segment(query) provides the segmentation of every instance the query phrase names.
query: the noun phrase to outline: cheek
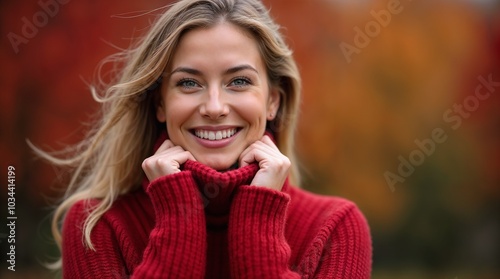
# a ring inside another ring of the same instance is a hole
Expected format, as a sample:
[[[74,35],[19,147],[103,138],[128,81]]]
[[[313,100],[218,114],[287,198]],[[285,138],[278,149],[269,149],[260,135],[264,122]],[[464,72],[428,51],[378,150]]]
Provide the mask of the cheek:
[[[266,109],[265,102],[258,98],[254,99],[249,99],[242,101],[241,99],[238,104],[235,108],[241,118],[248,122],[253,129],[261,129],[265,128],[266,120]]]
[[[180,126],[193,114],[194,109],[193,102],[185,99],[186,98],[167,98],[165,103],[167,104],[165,110],[167,127],[169,134],[174,134],[180,130]]]

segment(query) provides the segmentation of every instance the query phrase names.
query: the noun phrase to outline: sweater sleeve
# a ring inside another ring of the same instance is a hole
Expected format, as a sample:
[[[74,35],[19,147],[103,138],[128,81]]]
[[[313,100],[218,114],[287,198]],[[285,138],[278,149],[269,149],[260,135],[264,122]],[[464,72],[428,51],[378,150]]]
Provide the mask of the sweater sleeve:
[[[319,231],[305,249],[303,254],[299,255],[298,266],[291,267],[290,259],[291,249],[284,236],[287,208],[291,200],[288,194],[261,187],[251,186],[244,186],[239,189],[232,204],[229,225],[229,238],[230,260],[232,278],[307,278],[364,279],[370,278],[371,268],[371,238],[366,220],[354,204],[349,203],[339,209],[331,212]]]
[[[228,230],[231,276],[233,278],[301,278],[299,274],[292,271],[288,268],[291,252],[290,248],[285,238],[284,233],[286,213],[290,198],[287,194],[262,187],[252,186],[242,186],[235,195],[231,207]]]
[[[327,220],[313,240],[306,251],[301,257],[298,269],[305,278],[324,278],[347,279],[369,279],[371,276],[372,254],[372,248],[371,237],[367,221],[355,204],[348,202],[339,208],[330,212]]]
[[[156,218],[155,226],[150,233],[148,242],[143,254],[142,260],[134,270],[132,275],[126,267],[125,257],[120,250],[119,244],[125,241],[116,230],[113,224],[104,218],[98,221],[92,231],[91,236],[95,251],[89,249],[82,243],[82,225],[87,215],[83,206],[83,202],[78,203],[70,209],[65,219],[63,227],[63,272],[64,278],[131,278],[203,278],[205,273],[206,255],[206,235],[205,218],[201,199],[197,193],[195,183],[189,172],[181,172],[154,180],[148,186],[146,191],[152,202]]]

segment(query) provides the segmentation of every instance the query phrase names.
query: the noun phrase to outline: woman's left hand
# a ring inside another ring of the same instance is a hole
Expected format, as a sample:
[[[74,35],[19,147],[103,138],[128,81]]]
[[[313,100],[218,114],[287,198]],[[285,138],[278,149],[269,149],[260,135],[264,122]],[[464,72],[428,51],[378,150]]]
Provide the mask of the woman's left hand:
[[[281,191],[283,185],[288,175],[291,164],[290,160],[284,155],[280,151],[268,135],[264,135],[261,140],[256,141],[243,151],[239,159],[241,167],[245,166],[257,161],[259,165],[259,169],[251,183],[251,185],[267,187],[274,190]]]

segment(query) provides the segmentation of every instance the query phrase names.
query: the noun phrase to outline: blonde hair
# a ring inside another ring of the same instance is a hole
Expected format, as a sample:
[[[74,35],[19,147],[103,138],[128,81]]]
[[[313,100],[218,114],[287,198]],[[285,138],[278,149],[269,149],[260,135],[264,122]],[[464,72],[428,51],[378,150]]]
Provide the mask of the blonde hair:
[[[83,230],[84,242],[90,249],[95,250],[90,237],[91,231],[103,214],[110,208],[117,197],[139,187],[144,176],[141,166],[142,161],[150,155],[155,140],[165,127],[157,121],[155,114],[156,106],[162,74],[170,62],[182,35],[196,28],[209,27],[221,22],[229,22],[246,30],[255,37],[267,69],[270,85],[278,88],[281,95],[281,103],[276,118],[266,127],[273,131],[279,148],[292,162],[292,166],[296,166],[293,146],[300,95],[300,77],[291,52],[285,43],[279,31],[279,26],[273,22],[267,10],[259,0],[182,0],[173,5],[157,19],[147,34],[132,48],[109,57],[100,64],[97,71],[100,76],[104,64],[111,63],[115,64],[114,80],[107,84],[100,79],[100,88],[92,88],[93,99],[103,104],[100,117],[84,140],[77,145],[64,151],[67,156],[63,159],[34,147],[38,154],[55,165],[71,168],[71,178],[63,201],[55,211],[52,224],[52,231],[56,242],[61,250],[61,237],[60,224],[69,208],[78,201],[96,199],[100,201],[91,211],[84,223]],[[295,168],[291,173],[292,183],[298,184],[299,176]]]

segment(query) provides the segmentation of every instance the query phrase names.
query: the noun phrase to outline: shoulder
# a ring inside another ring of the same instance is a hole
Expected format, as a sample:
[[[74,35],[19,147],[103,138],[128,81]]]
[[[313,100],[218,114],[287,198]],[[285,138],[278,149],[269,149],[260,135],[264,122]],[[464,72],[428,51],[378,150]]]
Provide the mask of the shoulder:
[[[344,198],[332,196],[325,196],[314,194],[298,188],[294,188],[289,191],[291,198],[287,223],[286,236],[292,249],[292,262],[304,270],[310,270],[312,262],[318,264],[320,269],[334,266],[336,270],[328,270],[329,278],[369,278],[371,270],[372,244],[368,222],[355,203]]]
[[[100,201],[97,199],[83,199],[77,201],[72,205],[70,206],[65,215],[64,219],[63,228],[63,232],[67,232],[70,227],[75,227],[81,229],[83,226],[83,224],[95,207],[99,205]]]
[[[355,203],[344,198],[333,196],[325,196],[309,192],[305,190],[294,187],[290,187],[291,203],[289,209],[289,222],[294,223],[306,225],[311,233],[315,234],[321,231],[332,233],[335,230],[353,230],[365,235],[369,235],[369,229],[367,220],[361,211]]]
[[[87,278],[93,278],[98,274],[109,274],[103,277],[109,278],[111,273],[126,274],[140,262],[142,253],[145,249],[148,233],[154,216],[143,218],[142,214],[148,207],[146,197],[142,189],[122,196],[112,203],[109,209],[98,207],[104,205],[102,200],[96,199],[79,200],[72,205],[67,212],[63,223],[62,236],[62,257],[64,277],[79,277],[83,272],[90,273]],[[84,228],[86,222],[93,225],[89,231]],[[104,210],[101,216],[96,210]]]
[[[154,211],[153,210],[149,199],[142,189],[140,189],[118,197],[118,199],[112,203],[109,209],[105,210],[105,211],[96,224],[102,225],[104,224],[111,225],[115,225],[118,223],[126,223],[129,218],[133,215],[142,214],[147,215]],[[102,203],[101,199],[94,198],[90,199],[85,199],[75,202],[68,210],[65,216],[63,226],[63,231],[69,229],[69,228],[81,230],[86,220],[98,207]]]
[[[320,195],[295,187],[290,187],[291,205],[293,209],[302,211],[310,214],[314,213],[323,216],[327,216],[341,218],[350,212],[355,211],[361,213],[359,209],[355,203],[347,199],[341,197]]]

